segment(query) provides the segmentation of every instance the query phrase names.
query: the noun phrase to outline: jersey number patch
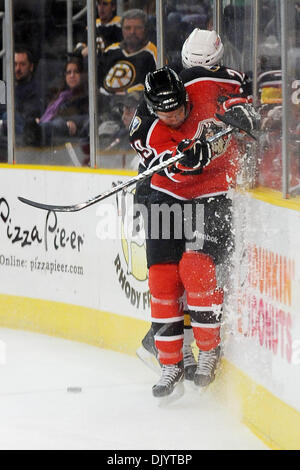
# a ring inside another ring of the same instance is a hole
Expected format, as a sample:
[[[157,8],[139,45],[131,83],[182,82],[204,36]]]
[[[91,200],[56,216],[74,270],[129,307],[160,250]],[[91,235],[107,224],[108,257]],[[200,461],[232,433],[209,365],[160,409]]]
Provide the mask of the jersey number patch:
[[[137,152],[145,159],[147,159],[153,154],[152,150],[146,147],[142,146],[141,140],[139,138],[132,143],[132,145]]]

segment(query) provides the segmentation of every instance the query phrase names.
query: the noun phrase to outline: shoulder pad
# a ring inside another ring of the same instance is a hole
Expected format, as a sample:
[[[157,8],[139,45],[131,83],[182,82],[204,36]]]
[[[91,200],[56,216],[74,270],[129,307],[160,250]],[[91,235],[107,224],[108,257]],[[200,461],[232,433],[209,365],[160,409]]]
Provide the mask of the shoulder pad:
[[[104,51],[105,52],[107,52],[111,50],[120,48],[120,44],[122,43],[118,42],[117,43],[113,43],[108,46]]]
[[[157,48],[155,44],[150,41],[146,44],[146,45],[144,49],[150,52],[155,58],[156,61],[157,58]]]
[[[187,69],[183,69],[180,73],[179,75],[185,84],[186,83],[196,78],[208,76],[209,74],[209,70],[203,67],[199,66],[195,67],[192,67]]]
[[[197,66],[199,67],[193,67],[188,69],[184,69],[180,74],[181,79],[186,83],[195,79],[204,77],[211,78],[217,78],[227,80],[236,80],[242,83],[244,81],[245,75],[244,73],[236,71],[237,70],[227,68],[223,66],[215,66],[209,69],[208,68]]]
[[[147,130],[150,126],[157,118],[149,112],[145,101],[143,101],[137,108],[136,112],[130,124],[129,131],[130,137],[131,137],[139,130],[143,133],[144,133],[146,128]]]
[[[139,115],[135,114],[130,124],[129,129],[129,133],[130,137],[132,137],[134,133],[138,130],[142,123],[142,119]]]
[[[119,27],[120,25],[122,17],[121,19],[121,17],[116,15],[117,16],[114,16],[110,22],[107,24],[117,24]]]
[[[137,114],[140,114],[138,115],[143,116],[152,117],[152,115],[149,110],[148,108],[145,100],[144,100],[138,105],[137,110]]]

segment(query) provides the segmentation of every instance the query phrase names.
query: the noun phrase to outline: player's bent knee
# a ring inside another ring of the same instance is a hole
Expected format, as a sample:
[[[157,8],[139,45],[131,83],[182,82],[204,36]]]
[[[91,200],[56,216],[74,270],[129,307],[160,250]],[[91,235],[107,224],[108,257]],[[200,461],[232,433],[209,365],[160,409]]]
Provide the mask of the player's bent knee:
[[[149,286],[151,295],[157,298],[164,299],[172,299],[182,297],[184,289],[179,274],[178,265],[174,263],[169,264],[162,264],[152,265],[149,269]]]
[[[151,296],[151,310],[152,322],[156,318],[170,318],[182,315],[182,305],[181,298],[184,292],[184,288],[179,276],[178,265],[176,264],[160,264],[151,266],[149,270],[149,285]]]
[[[213,291],[217,285],[215,264],[212,257],[203,253],[190,251],[184,253],[179,264],[179,273],[185,288],[189,292],[202,292]]]

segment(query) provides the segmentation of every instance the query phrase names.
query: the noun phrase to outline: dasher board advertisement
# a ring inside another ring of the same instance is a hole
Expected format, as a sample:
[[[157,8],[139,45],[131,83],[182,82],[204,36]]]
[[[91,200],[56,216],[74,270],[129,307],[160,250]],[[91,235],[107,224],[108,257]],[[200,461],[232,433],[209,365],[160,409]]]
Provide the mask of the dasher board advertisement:
[[[0,171],[0,261],[1,293],[68,303],[146,320],[149,315],[149,296],[144,234],[141,221],[140,232],[134,236],[127,228],[133,204],[133,189],[121,192],[102,202],[77,213],[58,213],[40,210],[21,203],[17,198],[23,196],[33,200],[61,205],[84,201],[110,188],[121,180],[125,181],[128,176],[110,175],[89,172],[53,171],[21,169],[6,169]]]
[[[300,212],[277,206],[257,200],[250,196],[236,193],[234,197],[234,227],[236,242],[231,290],[227,303],[227,319],[229,334],[226,346],[226,355],[233,363],[274,394],[295,408],[300,410],[300,279]]]

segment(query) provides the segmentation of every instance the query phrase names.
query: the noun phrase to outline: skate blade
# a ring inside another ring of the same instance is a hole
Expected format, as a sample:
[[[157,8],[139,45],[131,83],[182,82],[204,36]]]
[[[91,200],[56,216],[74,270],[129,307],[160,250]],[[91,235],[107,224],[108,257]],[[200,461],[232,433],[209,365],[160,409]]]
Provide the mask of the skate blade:
[[[168,406],[180,399],[184,394],[185,390],[183,381],[176,385],[176,386],[174,390],[170,395],[163,397],[157,398],[158,402],[158,406],[163,408]]]
[[[155,356],[147,351],[143,346],[141,346],[136,350],[136,354],[139,359],[148,367],[157,374],[160,375],[161,373],[161,368],[159,363]]]

